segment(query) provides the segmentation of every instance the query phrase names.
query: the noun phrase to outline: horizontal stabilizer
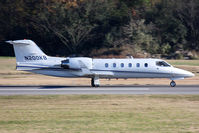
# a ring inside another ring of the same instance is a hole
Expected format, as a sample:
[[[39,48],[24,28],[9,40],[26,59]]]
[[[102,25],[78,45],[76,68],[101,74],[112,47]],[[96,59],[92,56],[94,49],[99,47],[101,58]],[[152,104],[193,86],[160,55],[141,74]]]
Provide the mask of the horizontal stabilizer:
[[[5,42],[13,45],[18,44],[24,45],[28,45],[30,44],[26,41],[22,42],[24,41],[18,41],[20,40],[14,41],[13,41],[9,40],[11,41],[7,41]]]

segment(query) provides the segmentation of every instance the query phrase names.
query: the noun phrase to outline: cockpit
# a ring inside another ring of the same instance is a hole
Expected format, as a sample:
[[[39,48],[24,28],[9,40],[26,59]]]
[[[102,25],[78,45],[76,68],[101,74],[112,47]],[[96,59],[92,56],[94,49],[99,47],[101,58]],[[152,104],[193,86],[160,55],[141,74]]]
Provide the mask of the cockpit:
[[[171,65],[164,61],[156,61],[156,65],[158,66],[165,67],[171,67]]]

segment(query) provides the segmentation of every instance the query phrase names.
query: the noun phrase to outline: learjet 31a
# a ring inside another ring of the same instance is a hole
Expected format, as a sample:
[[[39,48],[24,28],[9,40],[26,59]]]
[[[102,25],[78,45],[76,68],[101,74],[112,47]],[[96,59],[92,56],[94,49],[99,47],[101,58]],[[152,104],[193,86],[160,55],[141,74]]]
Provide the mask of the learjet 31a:
[[[145,59],[137,58],[138,59],[132,58],[118,59],[112,58],[114,59],[94,59],[86,57],[69,57],[65,58],[48,56],[44,53],[42,51],[33,41],[29,40],[17,40],[13,41],[6,41],[14,46],[14,50],[16,58],[16,66],[17,70],[29,71],[34,73],[52,76],[60,77],[75,78],[82,77],[91,78],[91,85],[94,87],[98,87],[100,84],[99,78],[104,78],[111,79],[116,78],[114,79],[122,78],[126,79],[131,78],[167,78],[171,79],[170,86],[172,87],[176,86],[175,80],[182,79],[195,76],[194,74],[188,71],[176,68],[169,64],[165,61],[160,59],[153,59],[149,58]]]

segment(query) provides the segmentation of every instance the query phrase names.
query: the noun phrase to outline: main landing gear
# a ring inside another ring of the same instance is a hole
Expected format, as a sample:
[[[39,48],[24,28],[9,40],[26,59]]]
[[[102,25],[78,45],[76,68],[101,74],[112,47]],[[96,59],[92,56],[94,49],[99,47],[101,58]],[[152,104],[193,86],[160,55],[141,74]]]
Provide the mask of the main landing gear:
[[[175,87],[176,85],[175,81],[172,80],[170,83],[171,88],[172,87]]]
[[[95,76],[95,77],[91,79],[91,86],[94,87],[99,87],[100,85],[99,77],[97,76]]]

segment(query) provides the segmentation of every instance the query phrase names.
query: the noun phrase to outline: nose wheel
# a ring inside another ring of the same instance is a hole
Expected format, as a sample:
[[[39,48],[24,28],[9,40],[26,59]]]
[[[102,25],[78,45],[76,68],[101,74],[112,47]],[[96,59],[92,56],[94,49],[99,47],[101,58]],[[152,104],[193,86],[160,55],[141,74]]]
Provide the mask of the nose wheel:
[[[175,87],[176,85],[175,81],[172,80],[170,83],[171,88],[172,87]]]

